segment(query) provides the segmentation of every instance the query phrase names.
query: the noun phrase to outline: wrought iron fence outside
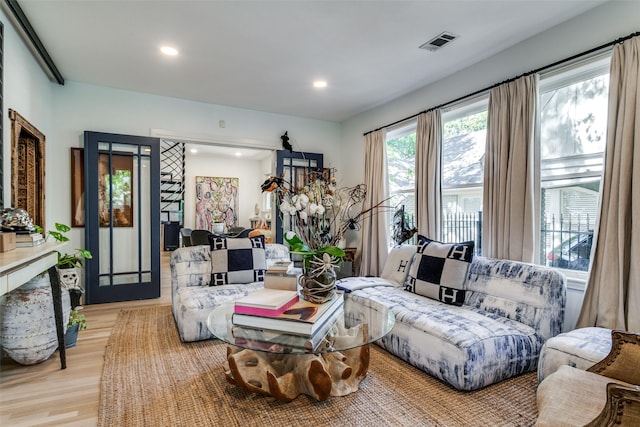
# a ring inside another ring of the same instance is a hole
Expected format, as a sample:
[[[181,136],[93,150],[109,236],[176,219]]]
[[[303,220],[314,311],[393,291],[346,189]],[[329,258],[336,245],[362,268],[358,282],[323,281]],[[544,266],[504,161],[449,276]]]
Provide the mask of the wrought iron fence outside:
[[[542,222],[540,248],[540,264],[561,268],[586,271],[589,267],[594,227],[594,218],[587,215],[575,214],[545,217]],[[475,255],[482,255],[482,226],[483,216],[482,211],[470,213],[448,213],[443,216],[442,235],[442,240],[446,242],[452,242],[475,241]],[[413,217],[408,217],[409,222],[413,224]]]
[[[452,242],[475,241],[475,255],[481,255],[482,247],[482,211],[470,213],[448,213],[443,216],[443,241],[448,242]]]

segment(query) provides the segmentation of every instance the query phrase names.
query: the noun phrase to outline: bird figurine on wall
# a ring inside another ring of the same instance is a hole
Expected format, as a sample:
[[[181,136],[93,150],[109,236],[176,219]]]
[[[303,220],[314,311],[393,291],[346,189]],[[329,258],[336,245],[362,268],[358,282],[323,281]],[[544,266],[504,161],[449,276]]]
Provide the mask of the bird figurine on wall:
[[[291,152],[293,148],[290,142],[289,143],[288,131],[284,131],[286,132],[281,136],[282,144],[283,148]]]
[[[261,186],[262,193],[263,192],[271,192],[275,190],[277,188],[283,185],[284,181],[283,179],[279,177],[271,176],[265,180]]]

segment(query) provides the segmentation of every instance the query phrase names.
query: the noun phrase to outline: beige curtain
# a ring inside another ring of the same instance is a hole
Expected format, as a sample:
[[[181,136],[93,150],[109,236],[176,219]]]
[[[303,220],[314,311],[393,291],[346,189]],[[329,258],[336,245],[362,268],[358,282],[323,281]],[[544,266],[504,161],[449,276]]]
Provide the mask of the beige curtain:
[[[438,241],[440,237],[442,210],[441,195],[441,151],[442,147],[441,116],[441,111],[437,109],[419,115],[417,120],[416,139],[416,193],[417,227],[420,234]]]
[[[383,209],[377,209],[372,214],[365,217],[362,222],[362,242],[360,275],[364,276],[369,275],[377,276],[381,274],[388,254],[389,240],[389,222],[387,212]],[[365,182],[367,189],[363,210],[376,205],[388,198],[388,181],[386,152],[385,129],[369,133],[365,137]]]
[[[499,86],[491,90],[489,100],[487,142],[485,155],[483,209],[483,256],[530,262],[534,261],[535,235],[534,215],[535,211],[533,150],[533,139],[537,96],[536,92],[537,76],[529,75]]]
[[[615,46],[611,63],[607,141],[601,193],[601,209],[592,265],[581,312],[577,323],[578,327],[594,326],[631,331],[640,331],[640,91],[640,37],[635,37]]]

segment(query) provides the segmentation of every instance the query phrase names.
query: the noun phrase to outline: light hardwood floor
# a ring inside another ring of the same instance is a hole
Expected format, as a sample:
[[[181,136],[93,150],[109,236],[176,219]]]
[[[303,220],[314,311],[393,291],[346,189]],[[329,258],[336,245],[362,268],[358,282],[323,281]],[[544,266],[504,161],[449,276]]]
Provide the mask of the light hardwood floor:
[[[0,425],[4,427],[33,426],[96,426],[98,417],[100,379],[102,374],[104,351],[118,314],[121,309],[170,304],[170,282],[169,259],[172,252],[161,252],[161,298],[152,300],[137,301],[86,306],[83,310],[88,324],[88,329],[80,332],[77,346],[67,350],[67,369],[61,371],[59,357],[57,352],[46,361],[37,365],[27,366],[20,365],[7,358],[1,359],[0,374]]]

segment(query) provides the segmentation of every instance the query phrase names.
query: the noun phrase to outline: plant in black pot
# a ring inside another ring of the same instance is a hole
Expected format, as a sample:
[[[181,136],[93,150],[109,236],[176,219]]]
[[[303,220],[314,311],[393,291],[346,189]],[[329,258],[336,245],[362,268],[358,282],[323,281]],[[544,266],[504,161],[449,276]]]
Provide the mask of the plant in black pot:
[[[80,305],[80,301],[81,295],[85,292],[80,283],[80,277],[78,269],[83,267],[85,259],[92,259],[92,255],[89,250],[76,248],[74,252],[70,253],[64,253],[58,252],[58,260],[57,264],[60,275],[60,280],[62,287],[68,289],[71,297],[71,307],[74,308]],[[72,229],[65,224],[55,223],[55,230],[50,230],[49,233],[57,242],[68,242],[69,238],[64,234]]]
[[[65,348],[70,348],[76,346],[79,330],[87,330],[87,323],[84,315],[79,312],[78,308],[71,309],[69,320],[64,338]]]

